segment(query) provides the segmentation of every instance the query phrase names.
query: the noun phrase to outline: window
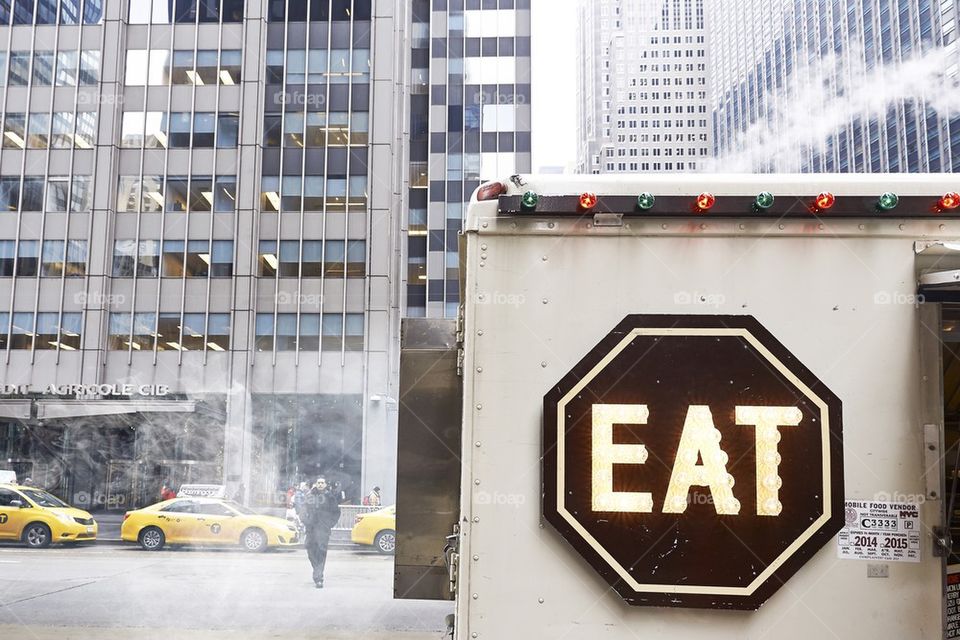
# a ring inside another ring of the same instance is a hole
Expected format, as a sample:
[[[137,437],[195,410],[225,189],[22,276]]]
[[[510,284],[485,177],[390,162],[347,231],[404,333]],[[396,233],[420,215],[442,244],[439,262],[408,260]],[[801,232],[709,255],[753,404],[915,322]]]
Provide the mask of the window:
[[[41,275],[47,277],[54,277],[61,276],[64,272],[64,240],[43,240],[42,251]]]
[[[187,177],[183,176],[169,176],[166,182],[166,211],[171,212],[185,212],[188,210],[189,186],[189,181]]]
[[[321,277],[323,268],[322,256],[323,250],[322,241],[316,240],[304,240],[303,245],[301,267],[303,277]],[[319,337],[319,330],[317,333]]]
[[[214,147],[215,141],[217,120],[214,113],[194,113],[194,124],[192,144],[193,148],[210,148]],[[190,144],[188,136],[188,145]]]
[[[144,176],[142,179],[136,176],[120,176],[119,182],[117,212],[136,212],[141,211],[145,213],[162,211],[164,202],[163,187],[163,178],[159,176]]]
[[[174,50],[172,61],[171,82],[175,85],[189,85],[194,84],[194,51],[190,50]]]
[[[27,86],[30,75],[30,70],[31,56],[29,52],[19,51],[12,51],[9,56],[8,85],[13,86]]]
[[[45,180],[41,177],[24,177],[22,182],[21,191],[21,201],[20,206],[22,211],[38,212],[43,209],[43,200],[45,188]]]
[[[152,350],[156,333],[156,315],[152,313],[137,313],[132,315],[126,311],[122,313],[111,313],[109,319],[109,332],[108,341],[110,350]]]
[[[0,240],[0,277],[10,277],[14,275],[15,271],[15,240]],[[0,332],[6,332],[0,326]]]
[[[217,50],[198,50],[196,54],[196,72],[193,78],[194,83],[198,85],[216,85],[218,82],[218,76],[219,58]]]
[[[39,242],[35,240],[21,240],[19,244],[17,257],[16,272],[16,276],[34,276],[38,275],[39,269]]]
[[[190,212],[208,212],[212,210],[213,202],[213,185],[212,178],[208,176],[193,176],[190,182]]]
[[[33,346],[34,326],[34,313],[12,313],[11,334],[9,349],[30,350]]]
[[[27,147],[33,149],[46,149],[49,145],[50,119],[50,114],[34,112],[29,114],[27,137]]]
[[[87,240],[68,240],[66,243],[66,262],[64,268],[66,276],[71,277],[82,276],[86,275],[86,269],[88,245]]]
[[[20,179],[17,177],[0,177],[0,211],[16,211],[19,209],[20,189]]]
[[[192,122],[191,113],[187,112],[174,112],[170,114],[169,123],[169,144],[171,148],[189,148],[191,144],[191,126]]]
[[[222,50],[220,54],[220,63],[219,82],[224,85],[232,85],[239,84],[241,80],[242,54],[240,50]]]
[[[233,274],[233,241],[229,240],[213,240],[212,245],[210,271],[210,277],[231,277]]]
[[[54,79],[54,65],[55,57],[53,52],[35,52],[33,62],[33,86],[52,86]]]
[[[235,176],[221,176],[216,179],[214,195],[214,211],[219,212],[233,212],[236,207],[237,181]]]
[[[180,344],[183,351],[202,351],[205,347],[205,317],[203,313],[184,313],[183,319]]]
[[[279,263],[277,253],[277,245],[276,241],[268,241],[262,240],[259,242],[258,275],[266,277],[275,277],[279,268]]]
[[[273,350],[274,317],[273,314],[265,314],[261,313],[256,315],[255,326],[255,349],[260,352]]]
[[[363,349],[364,323],[364,314],[359,314],[322,314],[322,349],[338,351],[342,348],[348,351],[357,351]]]
[[[206,346],[208,350],[217,351],[227,351],[230,347],[231,318],[229,313],[210,313],[208,319]]]
[[[4,118],[4,125],[3,148],[17,148],[21,149],[25,148],[26,142],[26,118],[25,114],[8,112]]]
[[[85,86],[93,86],[99,84],[100,74],[101,51],[96,50],[82,50],[80,60],[80,85]]]
[[[224,113],[217,116],[217,135],[216,146],[219,148],[237,148],[239,139],[239,113]]]
[[[50,142],[51,148],[58,149],[69,149],[74,147],[74,116],[72,112],[56,112],[53,114],[52,131]]]
[[[127,148],[141,148],[144,144],[145,113],[137,111],[123,112],[121,127],[121,146]]]

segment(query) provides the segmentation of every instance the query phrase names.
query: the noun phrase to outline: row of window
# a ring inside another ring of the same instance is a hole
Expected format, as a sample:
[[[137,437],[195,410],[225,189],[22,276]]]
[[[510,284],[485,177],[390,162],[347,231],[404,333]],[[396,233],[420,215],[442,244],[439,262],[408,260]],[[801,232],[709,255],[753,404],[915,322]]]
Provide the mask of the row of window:
[[[291,148],[315,148],[347,146],[366,146],[368,141],[369,115],[365,112],[320,112],[288,112],[283,116],[276,114],[265,114],[264,119],[264,132],[263,145],[269,147],[277,147],[281,145]]]
[[[325,211],[364,210],[367,203],[367,176],[338,177],[310,176],[263,176],[261,180],[261,210],[265,212],[297,212],[301,211],[314,212]]]
[[[242,22],[244,15],[244,0],[152,0],[129,0],[128,22],[132,24],[213,23],[233,23]]]
[[[0,0],[0,24],[5,25],[11,24],[16,25],[54,25],[99,24],[103,17],[103,8],[104,0]]]
[[[164,240],[118,240],[114,242],[112,272],[113,277],[232,277],[234,241],[220,240]],[[259,242],[258,275],[266,277],[322,277],[363,277],[366,272],[366,242],[361,240],[312,240],[276,241]],[[28,271],[22,274],[18,263],[16,275],[36,275],[36,245],[27,250],[34,258],[34,265],[23,265]],[[13,275],[12,246],[9,250],[11,262],[8,274],[0,271],[0,275]],[[59,275],[46,272],[45,266],[42,275]],[[21,259],[26,255],[21,247]],[[0,244],[0,256],[3,250]]]
[[[139,241],[133,240],[118,240],[114,242],[112,273],[113,277],[231,277],[233,273],[233,241],[184,240],[166,240],[162,242],[154,240]]]
[[[153,350],[155,346],[157,351],[227,351],[230,347],[231,318],[229,313],[159,313],[136,313],[123,312],[109,314],[108,346],[109,350]]]
[[[95,143],[97,113],[93,111],[82,111],[75,113],[70,111],[52,113],[40,112],[32,112],[28,114],[20,112],[8,112],[4,114],[3,137],[3,148],[44,149],[50,148],[59,149],[92,149]]]
[[[170,212],[234,212],[237,190],[236,176],[186,176],[133,176],[121,175],[119,179],[117,213],[138,212],[149,213],[165,211]]]
[[[205,314],[149,313],[111,313],[109,319],[108,345],[110,350],[153,350],[200,351],[204,350],[225,351],[230,348],[230,315],[218,313]],[[256,351],[300,351],[339,350],[358,351],[363,349],[364,333],[364,314],[325,313],[321,314],[264,313],[255,315]],[[24,316],[20,324],[27,324]],[[13,314],[18,316],[31,314]]]
[[[242,55],[241,50],[176,50],[158,49],[131,49],[126,52],[125,86],[208,85],[222,85],[229,86],[239,84],[241,79]]]
[[[100,50],[64,51],[21,51],[16,50],[8,52],[0,51],[0,87],[5,83],[10,86],[26,86],[30,83],[34,86],[94,86],[99,82],[101,55]]]
[[[50,176],[46,178],[42,176],[3,176],[0,179],[0,211],[51,212],[88,212],[92,206],[91,178],[87,176],[75,176],[71,178],[64,176]]]
[[[371,21],[371,8],[372,0],[303,0],[270,0],[268,16],[270,21],[282,21],[286,20],[292,22],[315,21],[347,21],[351,20],[364,21]]]
[[[366,273],[366,242],[361,240],[302,240],[277,241],[273,240],[261,240],[259,244],[258,263],[258,275],[266,277],[313,277],[330,276],[363,277]]]
[[[121,131],[121,147],[133,148],[237,148],[239,141],[239,113],[191,112],[183,112],[135,111],[123,113]]]
[[[0,312],[0,349],[43,350],[61,349],[70,351],[79,349],[81,345],[82,321],[82,314],[77,312],[66,312],[61,314],[56,312],[24,313],[14,313]]]
[[[286,313],[272,314],[268,313],[258,314],[256,316],[255,330],[256,336],[255,347],[256,351],[301,351],[336,350],[359,351],[363,349],[364,335],[364,314],[342,314],[302,314]]]
[[[346,84],[352,81],[362,83],[369,82],[370,68],[370,50],[366,48],[354,48],[352,52],[348,49],[321,49],[288,49],[285,56],[284,49],[268,49],[266,56],[266,80],[268,84],[302,85],[309,84]]]
[[[14,240],[0,240],[0,276],[8,277],[16,275],[20,276],[67,277],[82,276],[86,274],[88,244],[86,240],[21,240],[18,247]]]

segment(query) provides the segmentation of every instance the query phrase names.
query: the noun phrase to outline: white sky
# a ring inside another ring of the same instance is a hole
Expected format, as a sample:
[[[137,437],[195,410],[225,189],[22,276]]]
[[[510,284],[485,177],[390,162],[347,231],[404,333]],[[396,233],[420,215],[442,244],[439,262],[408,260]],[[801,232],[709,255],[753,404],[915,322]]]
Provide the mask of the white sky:
[[[574,166],[576,158],[576,84],[577,80],[576,61],[576,12],[577,0],[531,0],[532,20],[532,167],[535,172],[545,166]]]

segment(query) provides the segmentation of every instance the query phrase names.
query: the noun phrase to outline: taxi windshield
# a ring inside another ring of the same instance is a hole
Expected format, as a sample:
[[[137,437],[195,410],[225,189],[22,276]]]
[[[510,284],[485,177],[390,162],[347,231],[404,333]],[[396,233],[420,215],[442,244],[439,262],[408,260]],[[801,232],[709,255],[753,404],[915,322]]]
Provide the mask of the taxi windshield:
[[[65,508],[69,506],[52,495],[42,490],[30,489],[26,489],[21,492],[28,497],[34,503],[41,507],[56,508]]]
[[[256,512],[236,502],[232,501],[225,501],[224,504],[228,505],[232,509],[238,512],[243,515],[256,515]]]

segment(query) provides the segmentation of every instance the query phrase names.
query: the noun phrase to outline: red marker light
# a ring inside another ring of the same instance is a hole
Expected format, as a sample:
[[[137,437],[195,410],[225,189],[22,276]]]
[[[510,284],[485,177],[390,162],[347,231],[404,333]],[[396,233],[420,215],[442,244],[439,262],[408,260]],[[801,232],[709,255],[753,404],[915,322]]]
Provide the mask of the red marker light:
[[[697,197],[696,204],[698,209],[702,211],[706,211],[710,209],[715,204],[716,200],[715,196],[710,193],[705,192],[701,194]]]
[[[818,195],[815,200],[815,206],[817,210],[826,210],[831,208],[835,203],[835,196],[829,192],[823,192]]]
[[[938,208],[942,210],[952,210],[960,206],[960,194],[955,192],[951,192],[944,195],[938,202]]]
[[[582,194],[579,199],[580,207],[586,210],[591,209],[597,205],[598,199],[596,195],[592,193],[587,192]]]
[[[485,201],[494,200],[507,192],[507,186],[500,182],[489,182],[479,187],[476,193],[476,197],[478,201]]]

